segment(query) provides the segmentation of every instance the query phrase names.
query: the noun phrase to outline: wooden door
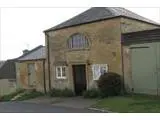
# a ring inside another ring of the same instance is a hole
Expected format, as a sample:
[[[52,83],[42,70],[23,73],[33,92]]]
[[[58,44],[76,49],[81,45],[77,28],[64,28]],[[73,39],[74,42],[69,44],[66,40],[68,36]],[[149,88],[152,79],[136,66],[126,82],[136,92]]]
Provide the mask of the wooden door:
[[[35,86],[36,85],[35,80],[35,64],[28,64],[28,85],[31,86]]]
[[[73,65],[73,72],[74,86],[75,91],[76,95],[82,95],[82,92],[86,90],[86,72],[85,65]]]

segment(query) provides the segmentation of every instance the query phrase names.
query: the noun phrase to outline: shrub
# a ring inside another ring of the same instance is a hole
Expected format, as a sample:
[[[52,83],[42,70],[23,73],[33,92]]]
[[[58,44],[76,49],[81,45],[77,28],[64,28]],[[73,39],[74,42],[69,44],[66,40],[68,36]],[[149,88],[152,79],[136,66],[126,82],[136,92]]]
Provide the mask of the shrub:
[[[48,92],[49,96],[54,97],[62,95],[61,94],[61,90],[53,88]]]
[[[96,98],[101,96],[101,94],[99,90],[95,89],[91,89],[83,92],[83,97],[86,98]]]
[[[62,96],[66,97],[70,97],[74,96],[74,94],[72,90],[65,88],[66,89],[62,90]]]
[[[0,103],[2,100],[2,96],[0,96]]]
[[[61,89],[57,89],[53,88],[53,89],[49,91],[49,95],[52,97],[70,97],[74,96],[74,92],[73,94],[72,90],[66,88],[62,90]]]
[[[97,82],[98,87],[101,93],[102,97],[113,96],[119,95],[121,91],[121,76],[118,74],[116,73],[110,72],[108,73],[104,73],[104,74],[100,76],[99,80]]]

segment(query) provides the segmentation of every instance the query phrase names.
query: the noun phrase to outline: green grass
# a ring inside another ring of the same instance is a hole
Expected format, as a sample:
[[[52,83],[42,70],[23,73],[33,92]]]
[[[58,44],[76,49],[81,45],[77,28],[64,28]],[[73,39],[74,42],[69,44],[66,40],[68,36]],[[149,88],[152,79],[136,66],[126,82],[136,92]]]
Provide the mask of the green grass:
[[[6,95],[2,96],[0,101],[9,101],[15,96],[19,94],[24,92],[26,90],[22,89],[17,89],[16,91]]]
[[[112,111],[113,112],[118,112],[125,113],[127,112],[132,113],[136,112],[137,113],[150,113],[148,112],[155,113],[153,112],[158,113],[160,112],[160,98],[154,96],[138,95],[133,95],[131,96],[123,96],[111,97],[103,99],[96,104],[95,103],[94,107],[99,108],[101,108]]]
[[[14,101],[19,101],[26,100],[34,98],[41,96],[45,95],[44,94],[40,92],[34,91],[27,91],[23,89],[19,89],[14,92],[7,95],[2,96],[0,101],[11,101],[12,98],[21,93],[25,93],[23,94]]]
[[[16,101],[21,101],[30,99],[35,98],[40,96],[44,96],[44,94],[40,92],[34,91],[30,92],[27,92],[16,99]]]

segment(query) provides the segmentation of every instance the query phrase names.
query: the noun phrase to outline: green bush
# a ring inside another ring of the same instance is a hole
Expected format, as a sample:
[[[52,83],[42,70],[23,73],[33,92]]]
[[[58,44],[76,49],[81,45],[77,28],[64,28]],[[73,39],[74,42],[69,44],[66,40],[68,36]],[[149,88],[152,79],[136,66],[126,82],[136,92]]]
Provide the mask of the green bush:
[[[101,94],[99,90],[95,89],[91,89],[83,92],[83,97],[86,98],[96,98],[101,96]]]
[[[65,88],[66,89],[62,90],[62,96],[66,97],[70,97],[74,96],[74,94],[72,90]]]
[[[62,90],[53,88],[49,91],[48,95],[49,93],[49,96],[54,97],[61,96],[61,91]]]
[[[98,87],[101,93],[101,95],[102,97],[115,96],[119,95],[121,92],[121,80],[122,80],[120,75],[116,73],[110,72],[108,73],[104,73],[104,74],[100,76],[99,80],[97,82]]]
[[[62,90],[61,89],[57,89],[53,88],[53,89],[49,91],[49,95],[52,97],[70,97],[74,96],[74,92],[73,94],[72,90],[66,88]]]

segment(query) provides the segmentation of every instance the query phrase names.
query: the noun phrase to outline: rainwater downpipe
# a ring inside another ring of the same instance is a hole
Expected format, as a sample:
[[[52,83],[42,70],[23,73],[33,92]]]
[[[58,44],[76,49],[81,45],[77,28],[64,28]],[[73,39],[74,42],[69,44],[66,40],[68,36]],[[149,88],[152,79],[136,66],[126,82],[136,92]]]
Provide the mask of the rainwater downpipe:
[[[120,40],[121,48],[121,53],[122,67],[122,91],[124,94],[125,90],[124,77],[124,58],[123,54],[124,56],[123,51],[123,46],[122,45],[124,41],[122,33],[122,26],[121,25],[122,23],[120,21],[120,33],[121,31],[120,35],[121,41]]]
[[[50,72],[50,49],[49,40],[49,36],[46,32],[45,35],[46,33],[47,46],[47,55],[48,59],[47,57],[48,61],[48,74],[49,86],[49,90],[51,90],[51,85]]]
[[[46,94],[47,93],[46,88],[46,81],[45,77],[46,79],[45,68],[45,59],[41,62],[43,62],[43,73],[44,85],[44,93]]]

